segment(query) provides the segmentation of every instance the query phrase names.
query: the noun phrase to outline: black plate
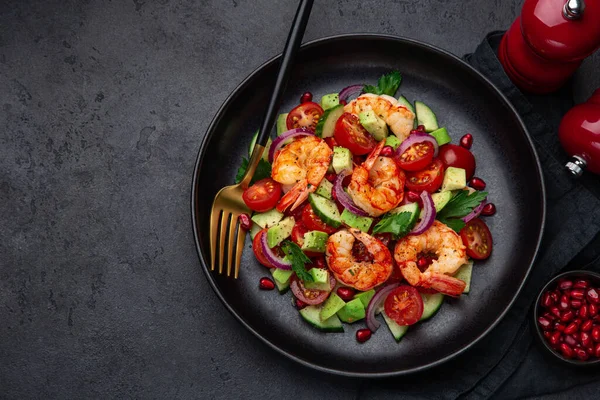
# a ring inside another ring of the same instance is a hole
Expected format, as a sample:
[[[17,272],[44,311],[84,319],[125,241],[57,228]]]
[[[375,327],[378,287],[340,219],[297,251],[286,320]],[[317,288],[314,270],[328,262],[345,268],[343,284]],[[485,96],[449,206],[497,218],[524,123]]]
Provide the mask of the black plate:
[[[435,111],[441,125],[447,127],[455,144],[464,133],[471,132],[474,137],[473,151],[478,162],[476,174],[488,183],[489,199],[497,205],[498,215],[486,219],[494,237],[494,250],[490,259],[475,264],[470,295],[447,300],[438,314],[429,321],[412,327],[399,344],[395,342],[384,323],[368,342],[360,345],[355,339],[355,331],[364,327],[364,322],[346,325],[342,334],[322,333],[308,326],[291,305],[291,294],[280,295],[275,291],[258,291],[258,279],[271,274],[254,259],[248,238],[239,280],[231,279],[209,272],[209,217],[214,196],[221,187],[232,184],[242,156],[246,156],[251,136],[258,128],[278,65],[278,58],[271,59],[246,78],[226,101],[212,122],[202,143],[193,177],[192,200],[193,229],[202,266],[215,292],[237,319],[259,338],[279,352],[307,366],[339,374],[366,377],[398,375],[421,370],[442,363],[470,347],[496,325],[514,301],[528,275],[540,242],[545,213],[544,190],[540,165],[525,127],[507,99],[483,76],[456,57],[442,50],[413,40],[381,35],[345,35],[313,41],[302,46],[296,67],[285,95],[281,112],[287,112],[297,104],[302,93],[310,90],[316,99],[354,83],[376,83],[379,76],[394,69],[401,70],[403,81],[399,91],[408,98],[424,101]]]

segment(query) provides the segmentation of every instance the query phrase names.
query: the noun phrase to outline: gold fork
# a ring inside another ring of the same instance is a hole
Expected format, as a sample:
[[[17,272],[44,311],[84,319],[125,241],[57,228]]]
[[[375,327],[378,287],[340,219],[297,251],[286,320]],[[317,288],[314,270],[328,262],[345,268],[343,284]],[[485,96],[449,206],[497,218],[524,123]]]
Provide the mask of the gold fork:
[[[300,46],[314,0],[301,0],[283,51],[280,67],[273,90],[246,173],[239,184],[225,187],[218,192],[213,203],[211,214],[210,231],[211,270],[215,270],[218,257],[219,274],[223,273],[223,268],[225,264],[225,250],[227,246],[227,277],[231,276],[232,265],[234,267],[234,278],[238,278],[241,259],[246,232],[239,223],[239,216],[243,213],[250,213],[250,209],[246,205],[242,198],[243,192],[248,188],[260,159],[264,152],[266,143],[274,124],[284,91],[292,69],[294,59]]]

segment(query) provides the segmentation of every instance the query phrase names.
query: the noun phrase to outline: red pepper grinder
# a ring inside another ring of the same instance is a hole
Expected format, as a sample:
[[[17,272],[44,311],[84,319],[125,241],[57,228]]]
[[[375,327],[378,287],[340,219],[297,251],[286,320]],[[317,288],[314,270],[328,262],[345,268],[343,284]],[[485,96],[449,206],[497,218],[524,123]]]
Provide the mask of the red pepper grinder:
[[[589,99],[585,103],[577,105],[567,112],[563,118],[559,127],[559,138],[562,145],[565,150],[572,158],[566,165],[567,169],[574,175],[579,178],[585,169],[596,174],[600,174],[600,89],[597,89]]]
[[[562,0],[526,0],[523,5],[521,15],[517,18],[503,37],[497,54],[507,74],[516,86],[526,92],[541,94],[553,92],[560,88],[577,69],[585,58],[593,53],[600,45],[600,0]]]

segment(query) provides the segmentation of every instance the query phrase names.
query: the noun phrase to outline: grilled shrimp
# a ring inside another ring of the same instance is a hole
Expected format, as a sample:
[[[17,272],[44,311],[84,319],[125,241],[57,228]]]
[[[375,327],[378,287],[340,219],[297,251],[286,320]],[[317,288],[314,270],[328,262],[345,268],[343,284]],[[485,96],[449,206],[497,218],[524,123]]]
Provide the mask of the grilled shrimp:
[[[348,190],[349,194],[356,205],[372,216],[379,216],[392,209],[402,202],[404,195],[405,174],[398,166],[394,160],[388,157],[379,157],[380,152],[385,145],[385,141],[381,141],[375,148],[363,164],[354,168]]]
[[[305,201],[309,193],[315,191],[318,186],[325,175],[330,163],[332,155],[332,151],[325,141],[315,136],[307,136],[295,140],[284,147],[276,154],[272,167],[272,178],[283,185],[292,187],[282,198],[277,206],[278,211],[283,211],[292,205],[292,210]]]
[[[391,96],[366,93],[351,101],[344,107],[344,111],[357,115],[362,112],[372,110],[389,125],[393,133],[402,141],[406,139],[413,128],[413,124],[415,117],[414,113],[403,106],[398,104],[397,100]]]
[[[404,237],[397,242],[394,253],[394,257],[404,278],[412,285],[427,288],[432,288],[442,293],[453,296],[460,296],[466,285],[462,280],[449,276],[456,272],[458,268],[467,262],[466,249],[459,235],[443,223],[435,220],[433,225],[423,234]],[[437,259],[432,261],[428,268],[422,273],[417,266],[417,259],[420,252],[436,253]]]
[[[389,250],[382,242],[370,235],[353,228],[341,230],[329,237],[326,249],[326,258],[329,268],[333,273],[337,280],[343,284],[354,288],[361,291],[365,291],[383,283],[389,278],[392,272],[393,264],[392,257]],[[352,253],[352,249],[356,238],[363,243],[374,259],[373,261],[360,262],[355,260]]]

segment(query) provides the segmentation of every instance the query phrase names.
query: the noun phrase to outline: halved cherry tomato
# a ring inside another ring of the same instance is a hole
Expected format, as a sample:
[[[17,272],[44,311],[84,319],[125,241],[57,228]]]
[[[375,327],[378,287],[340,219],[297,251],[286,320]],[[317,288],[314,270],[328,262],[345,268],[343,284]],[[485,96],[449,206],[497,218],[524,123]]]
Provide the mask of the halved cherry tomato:
[[[474,259],[482,260],[489,257],[491,253],[493,245],[493,241],[491,233],[484,221],[478,218],[475,218],[467,223],[464,228],[460,231],[460,235],[464,244],[467,248],[467,255]]]
[[[254,211],[259,212],[265,212],[274,208],[281,196],[282,189],[280,183],[277,182],[270,178],[266,178],[258,181],[244,191],[242,198],[247,206]]]
[[[445,167],[440,159],[436,159],[425,168],[416,172],[408,172],[406,175],[406,187],[410,190],[420,193],[426,191],[432,193],[439,189],[443,181]]]
[[[314,212],[310,204],[307,204],[303,210],[302,217],[302,221],[305,226],[308,230],[315,230],[324,232],[328,234],[333,234],[338,230],[328,225],[319,218]]]
[[[412,145],[399,156],[398,160],[398,164],[404,171],[418,171],[426,167],[432,162],[434,154],[434,146],[429,142],[420,142]]]
[[[303,103],[291,110],[286,119],[286,124],[288,129],[302,128],[303,127],[315,130],[316,126],[324,112],[320,105],[311,101]]]
[[[306,289],[303,282],[294,275],[292,279],[290,287],[295,297],[300,300],[306,304],[311,305],[316,305],[321,303],[325,301],[329,295],[329,294],[334,287],[337,281],[336,280],[331,273],[330,276],[330,289],[326,290]]]
[[[335,139],[339,145],[348,148],[353,155],[363,155],[372,151],[375,147],[377,143],[376,141],[366,129],[361,125],[358,117],[349,113],[345,113],[340,116],[335,125],[334,134]]]
[[[255,256],[258,261],[264,266],[270,268],[275,268],[268,260],[265,256],[262,251],[261,240],[262,235],[267,233],[268,228],[264,228],[256,234],[253,240],[252,247]]]
[[[419,321],[423,313],[423,301],[421,296],[418,291],[414,287],[407,285],[401,285],[390,293],[385,300],[384,307],[385,313],[397,323],[400,325],[411,325]]]
[[[304,234],[311,231],[305,227],[302,221],[298,220],[294,226],[291,233],[291,240],[299,246],[302,247],[304,243]],[[302,250],[309,257],[314,257],[322,255],[322,253],[310,251]]]
[[[474,175],[476,164],[473,154],[468,150],[460,146],[452,144],[445,144],[439,148],[439,153],[438,157],[442,160],[446,168],[450,166],[465,169],[467,182]]]
[[[324,140],[328,146],[332,149],[334,148],[332,147],[338,146],[337,142],[334,137],[328,137],[324,139]]]

